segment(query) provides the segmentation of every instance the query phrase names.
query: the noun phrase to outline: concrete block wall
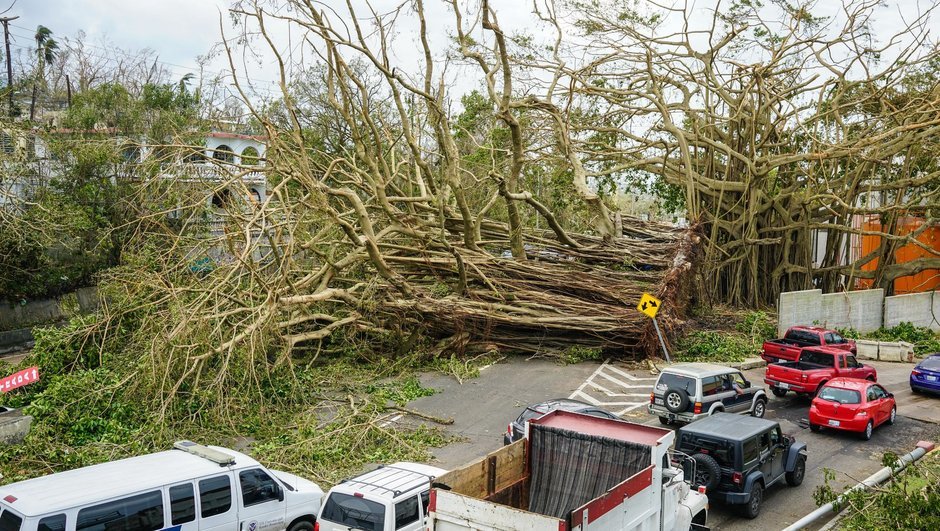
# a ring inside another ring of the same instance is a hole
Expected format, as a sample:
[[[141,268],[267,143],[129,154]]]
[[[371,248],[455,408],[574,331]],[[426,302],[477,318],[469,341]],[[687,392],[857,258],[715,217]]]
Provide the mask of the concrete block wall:
[[[820,302],[822,318],[817,320],[821,326],[829,328],[852,328],[864,332],[875,330],[882,327],[883,319],[882,309],[884,297],[882,288],[820,295]]]
[[[912,322],[915,326],[928,327],[934,330],[940,330],[940,292],[934,291],[929,292],[886,297],[884,301],[884,327],[892,327],[904,322]]]
[[[788,328],[792,326],[811,324],[816,321],[821,321],[823,316],[820,301],[823,292],[818,289],[780,293],[778,305],[778,337],[782,337]]]

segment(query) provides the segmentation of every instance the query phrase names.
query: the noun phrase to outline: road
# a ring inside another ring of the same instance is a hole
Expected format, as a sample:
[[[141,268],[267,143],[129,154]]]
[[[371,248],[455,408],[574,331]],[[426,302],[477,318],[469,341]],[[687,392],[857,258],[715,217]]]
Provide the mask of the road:
[[[545,360],[511,358],[482,370],[478,378],[459,384],[452,378],[437,374],[423,375],[422,384],[440,391],[434,395],[417,399],[409,407],[435,416],[455,419],[447,431],[461,440],[433,452],[437,465],[446,468],[462,465],[498,448],[507,425],[526,405],[557,397],[572,397],[598,404],[630,421],[659,426],[658,420],[646,413],[645,408],[655,377],[650,372],[613,363],[586,363],[564,366]],[[902,454],[911,451],[918,440],[940,440],[940,399],[912,394],[906,382],[912,365],[882,362],[869,362],[878,369],[879,382],[896,395],[899,417],[895,425],[878,427],[870,441],[863,441],[851,435],[826,431],[815,433],[801,427],[800,420],[806,417],[809,402],[791,394],[783,398],[771,396],[766,417],[780,422],[784,432],[794,435],[808,444],[807,472],[803,485],[795,489],[780,484],[768,490],[760,516],[754,520],[743,519],[730,507],[712,502],[708,525],[714,530],[723,531],[783,528],[816,508],[812,494],[815,488],[823,483],[823,468],[833,469],[838,487],[854,484],[880,468],[884,451]],[[763,386],[763,368],[744,371],[745,377],[755,385]]]

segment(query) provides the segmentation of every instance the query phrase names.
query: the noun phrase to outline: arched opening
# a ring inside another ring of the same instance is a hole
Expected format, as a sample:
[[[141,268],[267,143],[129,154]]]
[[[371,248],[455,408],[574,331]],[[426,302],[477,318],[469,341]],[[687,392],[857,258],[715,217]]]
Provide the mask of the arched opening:
[[[141,152],[140,147],[132,144],[125,144],[121,150],[121,156],[122,162],[129,163],[136,163],[140,162],[141,156]]]
[[[212,197],[212,206],[219,209],[224,209],[230,205],[232,200],[231,196],[231,192],[227,189],[222,189],[215,193]]]
[[[255,188],[251,188],[249,191],[249,199],[252,204],[257,207],[261,205],[262,199],[261,194],[259,190]]]
[[[223,144],[215,148],[213,154],[213,158],[218,161],[225,163],[230,164],[234,163],[234,153],[232,149],[227,145]]]
[[[184,163],[200,163],[205,162],[205,155],[201,148],[199,149],[187,148],[185,152]]]
[[[257,149],[252,146],[247,146],[241,153],[241,162],[243,165],[254,166],[259,163],[259,153]]]

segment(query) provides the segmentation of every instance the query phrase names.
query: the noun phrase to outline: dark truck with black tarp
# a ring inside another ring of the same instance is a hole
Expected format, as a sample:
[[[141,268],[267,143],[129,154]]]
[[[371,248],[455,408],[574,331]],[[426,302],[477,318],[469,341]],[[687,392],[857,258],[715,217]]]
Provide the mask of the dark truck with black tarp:
[[[679,469],[672,462],[669,451],[675,436],[674,431],[563,411],[555,411],[529,422],[527,436],[463,467],[451,471],[436,478],[430,496],[428,528],[432,531],[459,531],[479,529],[498,529],[506,531],[610,531],[706,529],[707,497],[692,489],[685,479],[686,471],[691,475],[694,463],[688,458]]]

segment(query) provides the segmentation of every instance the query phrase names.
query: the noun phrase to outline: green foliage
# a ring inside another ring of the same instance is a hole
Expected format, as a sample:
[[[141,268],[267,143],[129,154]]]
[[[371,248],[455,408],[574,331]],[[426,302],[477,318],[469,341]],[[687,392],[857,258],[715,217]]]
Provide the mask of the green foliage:
[[[875,491],[867,490],[848,493],[838,506],[846,511],[838,528],[847,530],[897,529],[909,530],[940,529],[940,453],[932,452]],[[836,475],[830,470],[824,469],[824,483],[815,489],[814,498],[818,505],[835,500],[838,495],[831,485]],[[898,456],[886,454],[883,461],[887,467],[896,463]]]
[[[432,389],[422,387],[416,376],[410,376],[399,382],[370,385],[366,387],[366,392],[374,396],[381,402],[391,402],[399,406],[403,406],[409,402],[420,397],[433,395],[436,392]]]
[[[765,341],[772,339],[776,336],[776,325],[771,316],[762,311],[752,311],[747,314],[742,321],[738,323],[735,327],[737,331],[747,335],[753,344],[760,345]]]
[[[845,337],[853,339],[862,339],[892,342],[904,341],[913,344],[915,354],[924,355],[940,351],[940,336],[928,327],[918,327],[909,322],[903,322],[891,328],[881,328],[875,331],[867,333],[862,333],[853,328],[845,329],[838,329],[839,333]]]
[[[697,331],[683,338],[679,343],[679,350],[676,356],[677,360],[691,362],[733,362],[742,361],[748,357],[756,355],[755,347],[749,338],[738,334],[713,331]]]
[[[590,348],[579,346],[571,346],[563,351],[560,356],[560,361],[565,364],[574,364],[586,361],[593,361],[600,360],[604,357],[600,348]]]

